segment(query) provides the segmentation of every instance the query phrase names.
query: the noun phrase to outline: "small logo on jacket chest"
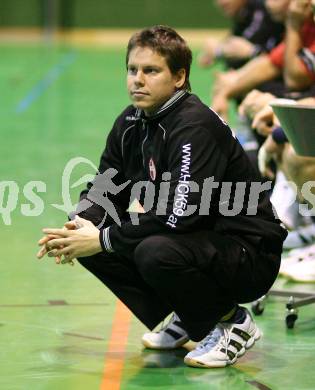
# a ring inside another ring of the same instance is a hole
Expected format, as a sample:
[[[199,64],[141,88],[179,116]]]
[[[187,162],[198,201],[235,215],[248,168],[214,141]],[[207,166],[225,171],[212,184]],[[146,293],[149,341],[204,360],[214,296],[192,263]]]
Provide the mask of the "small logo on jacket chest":
[[[153,182],[156,178],[156,168],[154,162],[152,158],[150,158],[149,163],[149,171],[150,177],[152,180]]]

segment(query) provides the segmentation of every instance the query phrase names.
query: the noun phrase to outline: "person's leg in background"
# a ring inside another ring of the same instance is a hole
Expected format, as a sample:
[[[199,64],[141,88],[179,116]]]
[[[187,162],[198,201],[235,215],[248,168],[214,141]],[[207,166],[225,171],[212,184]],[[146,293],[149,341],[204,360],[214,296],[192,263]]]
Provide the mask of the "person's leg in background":
[[[309,211],[309,222],[290,231],[284,243],[285,247],[291,250],[281,265],[280,273],[291,280],[299,282],[315,282],[315,224],[314,205],[311,201],[315,193],[314,189],[315,173],[315,158],[302,156],[296,154],[291,144],[286,143],[283,149],[282,153],[277,162],[279,166],[283,171],[287,178],[295,184],[297,189],[298,197],[299,202],[303,203]],[[304,189],[308,194],[306,200],[302,190],[303,186],[309,182]],[[300,203],[299,207],[301,211],[302,206]]]

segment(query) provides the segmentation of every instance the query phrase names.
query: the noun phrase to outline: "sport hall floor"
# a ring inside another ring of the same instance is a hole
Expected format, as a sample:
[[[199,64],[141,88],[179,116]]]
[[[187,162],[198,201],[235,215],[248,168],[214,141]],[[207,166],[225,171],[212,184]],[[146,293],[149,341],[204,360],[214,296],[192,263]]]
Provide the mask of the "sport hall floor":
[[[38,261],[35,256],[42,226],[62,226],[66,214],[54,205],[75,203],[80,190],[79,179],[94,172],[92,164],[73,158],[82,157],[97,165],[107,134],[115,117],[128,102],[125,91],[124,51],[120,49],[89,48],[36,44],[22,45],[16,42],[12,44],[0,43],[0,123],[1,131],[0,156],[1,215],[0,310],[0,390],[79,390],[83,389],[128,390],[136,389],[151,390],[259,389],[286,390],[315,389],[315,359],[314,340],[315,322],[314,305],[300,310],[300,317],[294,329],[287,330],[284,323],[285,299],[271,298],[263,316],[256,319],[264,334],[262,340],[232,367],[208,370],[189,368],[183,364],[184,348],[176,351],[159,353],[143,350],[139,341],[144,328],[103,286],[80,266],[55,266],[51,260]],[[208,102],[207,78],[209,72],[198,70],[194,64],[192,74],[193,90]],[[38,181],[37,193],[42,200],[35,208],[30,196],[31,181]],[[70,181],[62,183],[62,173],[70,160],[78,163],[71,174],[64,174]],[[71,185],[72,202],[66,195],[62,201],[62,191]],[[313,289],[313,286],[293,285],[298,290]],[[279,284],[292,288],[292,285],[279,280]]]

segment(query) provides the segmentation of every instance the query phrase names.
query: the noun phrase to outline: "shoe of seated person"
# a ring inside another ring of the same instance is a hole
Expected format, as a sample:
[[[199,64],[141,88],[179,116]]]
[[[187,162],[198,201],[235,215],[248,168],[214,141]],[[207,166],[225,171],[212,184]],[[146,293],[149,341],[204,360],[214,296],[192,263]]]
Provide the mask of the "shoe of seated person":
[[[292,274],[292,270],[299,268],[301,269],[308,266],[303,265],[314,258],[315,258],[315,243],[302,248],[291,250],[288,255],[288,256],[282,259],[280,268],[279,273],[281,275],[290,277]],[[301,263],[303,263],[302,268],[301,268]]]
[[[299,227],[295,230],[289,232],[283,244],[283,248],[286,249],[290,249],[303,247],[307,245],[309,245],[315,242],[315,224],[311,223],[313,224],[311,224],[307,226]]]
[[[186,331],[183,327],[183,324],[175,312],[173,314],[167,324],[163,326],[159,331],[153,332],[148,332],[143,335],[142,339],[142,343],[145,347],[150,349],[169,350],[178,348],[182,346],[189,341],[189,337]]]
[[[303,261],[298,263],[292,264],[291,266],[286,269],[285,276],[289,279],[296,282],[314,283],[315,281],[315,254],[314,256]]]
[[[275,184],[270,199],[272,204],[276,211],[278,218],[284,223],[287,228],[291,229],[295,229],[300,223],[300,219],[299,206],[296,201],[296,192],[295,192],[282,171],[279,170],[276,175]]]
[[[239,306],[238,310],[243,311],[243,319],[242,323],[234,323],[224,322],[218,323],[216,327],[200,342],[197,345],[195,349],[190,352],[185,356],[184,361],[187,365],[195,367],[211,368],[218,367],[224,367],[235,363],[240,356],[244,355],[246,351],[254,345],[255,341],[259,339],[261,335],[260,331],[253,320],[251,315],[247,309]]]

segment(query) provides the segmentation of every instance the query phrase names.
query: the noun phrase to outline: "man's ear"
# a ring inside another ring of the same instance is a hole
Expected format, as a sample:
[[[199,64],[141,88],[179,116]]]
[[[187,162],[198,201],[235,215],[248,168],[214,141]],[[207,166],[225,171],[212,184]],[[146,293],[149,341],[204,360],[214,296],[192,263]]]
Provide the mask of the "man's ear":
[[[176,75],[177,80],[175,86],[179,89],[184,85],[186,78],[186,70],[183,68],[179,70]]]

